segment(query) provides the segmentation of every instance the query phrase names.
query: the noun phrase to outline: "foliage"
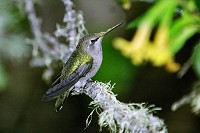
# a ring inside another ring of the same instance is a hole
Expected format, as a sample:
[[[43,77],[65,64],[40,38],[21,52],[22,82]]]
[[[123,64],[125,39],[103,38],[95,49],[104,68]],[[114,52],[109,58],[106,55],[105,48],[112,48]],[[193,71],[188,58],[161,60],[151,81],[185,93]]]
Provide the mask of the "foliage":
[[[180,65],[174,61],[175,54],[183,47],[187,40],[193,36],[199,30],[195,27],[200,23],[199,15],[191,13],[197,9],[193,1],[188,1],[182,2],[178,0],[173,1],[160,0],[154,4],[143,16],[133,21],[128,24],[128,28],[133,28],[138,27],[136,32],[133,36],[132,40],[128,41],[122,38],[115,39],[114,44],[115,48],[120,50],[125,57],[131,58],[133,64],[138,65],[146,61],[151,62],[154,66],[158,67],[165,66],[166,69],[171,72],[175,72],[180,69]],[[175,13],[178,7],[181,7],[181,16],[174,19]],[[158,12],[162,10],[166,12]],[[151,36],[154,36],[152,41]],[[155,33],[153,32],[155,29]]]
[[[200,41],[195,47],[193,52],[192,59],[193,62],[192,62],[194,70],[195,70],[197,76],[200,78]]]
[[[187,42],[190,39],[195,35],[199,36],[200,28],[200,23],[199,0],[184,0],[186,1],[178,0],[171,1],[163,0],[157,0],[154,5],[141,16],[135,20],[129,22],[127,28],[132,29],[137,28],[135,33],[131,41],[125,39],[120,37],[114,40],[114,47],[122,52],[125,57],[130,58],[133,65],[139,65],[145,62],[150,62],[156,67],[164,67],[170,72],[176,72],[180,70],[179,75],[183,76],[191,65],[199,81],[200,75],[200,40],[198,39],[195,43],[194,49],[189,60],[185,64],[182,68],[180,64],[175,62],[175,57],[178,52],[186,45],[188,45]],[[172,110],[175,110],[186,103],[190,103],[195,114],[199,114],[200,110],[199,93],[199,87],[194,87],[193,91],[189,94],[183,97],[183,98],[172,105]],[[131,7],[131,0],[121,0],[122,5],[124,9],[129,10]]]

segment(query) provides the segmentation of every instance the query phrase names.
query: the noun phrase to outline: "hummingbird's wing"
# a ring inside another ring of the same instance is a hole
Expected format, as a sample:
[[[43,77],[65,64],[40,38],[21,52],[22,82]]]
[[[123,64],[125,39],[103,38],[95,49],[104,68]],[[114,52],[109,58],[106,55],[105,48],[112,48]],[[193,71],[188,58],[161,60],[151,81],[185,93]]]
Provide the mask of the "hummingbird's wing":
[[[86,60],[85,59],[85,58],[81,60],[79,58],[78,64],[76,61],[76,57],[73,61],[73,62],[69,63],[68,68],[66,70],[64,69],[63,68],[62,76],[64,72],[65,75],[66,74],[65,78],[59,83],[50,88],[42,98],[42,101],[48,101],[52,100],[56,98],[63,93],[68,90],[75,84],[79,81],[79,79],[87,74],[91,68],[93,63],[92,64],[93,60],[91,58]],[[66,72],[65,71],[70,71],[72,65],[74,70],[68,75],[69,72]],[[76,64],[75,66],[73,63],[74,62],[76,62]],[[70,59],[69,60],[70,62]]]
[[[60,72],[59,73],[56,77],[54,81],[51,85],[52,86],[56,85],[56,84],[60,83],[61,79],[60,81],[61,77],[62,71]]]

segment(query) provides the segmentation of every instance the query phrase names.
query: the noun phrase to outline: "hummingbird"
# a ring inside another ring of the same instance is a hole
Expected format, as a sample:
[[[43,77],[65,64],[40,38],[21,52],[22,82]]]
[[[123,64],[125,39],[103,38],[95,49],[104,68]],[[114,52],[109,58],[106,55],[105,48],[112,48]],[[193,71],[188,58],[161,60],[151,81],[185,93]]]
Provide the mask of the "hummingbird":
[[[56,99],[55,106],[55,108],[56,112],[62,109],[65,100],[68,96],[71,90],[75,87],[80,88],[85,86],[87,82],[91,81],[91,78],[96,74],[100,67],[101,66],[103,57],[102,56],[102,47],[101,45],[103,37],[111,31],[121,25],[123,23],[118,23],[118,24],[109,29],[105,32],[102,32],[90,34],[84,36],[80,39],[78,44],[75,49],[72,53],[67,61],[64,65],[60,75],[52,85],[43,96],[42,99],[43,102],[48,101],[55,99]]]

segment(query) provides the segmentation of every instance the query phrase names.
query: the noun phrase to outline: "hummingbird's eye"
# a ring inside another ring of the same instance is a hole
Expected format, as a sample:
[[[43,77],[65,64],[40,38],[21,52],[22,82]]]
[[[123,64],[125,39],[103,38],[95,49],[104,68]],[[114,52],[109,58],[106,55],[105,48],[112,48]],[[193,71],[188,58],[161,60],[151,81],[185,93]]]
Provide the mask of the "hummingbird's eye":
[[[91,42],[93,44],[100,38],[95,38],[97,39],[92,39]]]

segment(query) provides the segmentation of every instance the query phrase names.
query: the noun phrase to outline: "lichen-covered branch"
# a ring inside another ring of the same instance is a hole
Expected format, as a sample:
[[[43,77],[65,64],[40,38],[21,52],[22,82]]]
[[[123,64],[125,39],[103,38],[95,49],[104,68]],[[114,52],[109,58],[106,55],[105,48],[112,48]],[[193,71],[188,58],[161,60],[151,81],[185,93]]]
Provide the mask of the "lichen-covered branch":
[[[25,8],[28,15],[28,18],[31,26],[30,26],[34,37],[36,42],[35,42],[40,50],[42,50],[42,52],[48,52],[49,50],[46,43],[45,43],[43,39],[43,35],[41,31],[41,23],[37,17],[35,12],[32,0],[27,0],[23,1],[25,2]],[[36,46],[35,44],[34,46]],[[35,52],[34,54],[36,54]]]
[[[31,29],[33,34],[33,39],[29,40],[29,45],[30,43],[33,47],[33,53],[32,51],[33,58],[31,62],[31,65],[35,67],[47,67],[44,72],[43,75],[43,79],[45,80],[49,80],[51,79],[53,74],[54,74],[54,70],[52,67],[56,64],[58,64],[54,62],[60,62],[58,61],[65,63],[67,60],[69,56],[75,48],[78,43],[79,39],[87,33],[87,31],[84,25],[84,20],[81,11],[75,11],[73,8],[73,3],[69,0],[62,0],[65,6],[65,8],[66,14],[64,15],[63,22],[65,23],[65,27],[58,24],[56,25],[57,29],[54,34],[55,34],[55,36],[41,31],[41,22],[38,18],[35,11],[34,4],[32,0],[24,0],[25,8],[30,24]],[[66,44],[62,44],[59,40],[59,37],[65,37],[66,39]]]
[[[84,89],[80,90],[80,88],[77,88],[73,90],[73,95],[77,95],[83,93],[93,99],[92,103],[95,107],[99,107],[103,110],[99,115],[99,124],[101,128],[104,127],[108,126],[111,131],[113,132],[117,132],[122,133],[124,132],[129,133],[127,132],[136,133],[136,132],[143,133],[163,133],[167,132],[165,125],[163,121],[157,117],[153,116],[153,111],[160,110],[160,108],[156,108],[153,106],[146,107],[145,104],[130,103],[130,104],[123,103],[117,100],[116,95],[111,91],[113,87],[110,83],[103,83],[96,81],[94,82],[90,82],[86,84]]]

